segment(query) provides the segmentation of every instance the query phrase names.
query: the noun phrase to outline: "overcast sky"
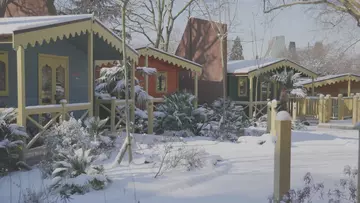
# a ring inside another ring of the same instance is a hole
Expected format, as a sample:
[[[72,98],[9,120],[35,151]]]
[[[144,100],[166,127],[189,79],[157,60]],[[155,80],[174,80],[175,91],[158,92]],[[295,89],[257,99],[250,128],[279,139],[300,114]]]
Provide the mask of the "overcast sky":
[[[360,28],[356,27],[356,24],[354,20],[349,20],[350,26],[347,26],[346,29],[336,29],[324,31],[322,26],[317,22],[311,13],[307,12],[307,7],[301,6],[289,8],[269,14],[264,14],[262,11],[262,0],[239,0],[238,5],[231,8],[231,19],[234,15],[234,11],[236,10],[236,27],[232,27],[232,33],[229,34],[229,39],[234,39],[237,35],[241,38],[244,50],[245,59],[253,59],[257,55],[262,56],[266,51],[269,39],[275,36],[284,35],[285,37],[287,48],[290,41],[295,41],[297,47],[304,47],[317,41],[323,41],[326,43],[336,40],[341,40],[342,45],[350,44],[352,41],[348,42],[347,39],[358,37],[357,39],[360,39]],[[187,15],[184,15],[175,22],[177,38],[180,38],[186,25],[187,19]],[[141,39],[137,39],[132,42],[137,45],[146,43]],[[356,52],[358,52],[360,46],[356,46]],[[177,8],[181,8],[178,4]],[[217,20],[218,16],[214,19]]]

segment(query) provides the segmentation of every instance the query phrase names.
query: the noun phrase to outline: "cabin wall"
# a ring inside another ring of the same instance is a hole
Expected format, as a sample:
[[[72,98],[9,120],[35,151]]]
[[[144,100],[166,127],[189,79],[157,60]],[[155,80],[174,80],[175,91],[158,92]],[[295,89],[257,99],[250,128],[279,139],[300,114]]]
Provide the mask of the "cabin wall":
[[[161,60],[153,58],[154,57],[148,57],[148,67],[155,68],[156,68],[158,72],[167,72],[167,92],[165,93],[160,93],[156,92],[156,75],[150,75],[149,78],[149,85],[148,83],[149,91],[149,95],[150,95],[156,98],[169,94],[176,92],[178,90],[179,82],[179,76],[180,68],[177,67]],[[137,79],[140,81],[140,85],[145,88],[145,78],[138,71],[136,74]],[[139,66],[141,67],[145,66],[145,57],[141,56],[139,60]]]
[[[88,82],[87,53],[85,53],[65,40],[58,40],[58,41],[34,47],[28,47],[25,51],[25,66],[26,106],[35,105],[39,104],[38,82],[39,80],[38,74],[39,70],[38,65],[38,54],[47,54],[61,56],[69,56],[69,103],[88,102]],[[0,102],[6,106],[17,107],[17,77],[16,52],[12,49],[12,45],[0,44],[0,50],[9,51],[9,96],[5,97],[0,97]]]
[[[348,91],[348,81],[342,81],[344,82],[334,83],[336,84],[327,85],[320,87],[316,87],[315,90],[315,94],[322,94],[326,95],[329,94],[334,97],[337,97],[339,93],[340,94],[343,94],[343,96],[349,96],[347,95]],[[351,93],[360,93],[360,82],[351,81]],[[312,92],[310,87],[308,91]]]

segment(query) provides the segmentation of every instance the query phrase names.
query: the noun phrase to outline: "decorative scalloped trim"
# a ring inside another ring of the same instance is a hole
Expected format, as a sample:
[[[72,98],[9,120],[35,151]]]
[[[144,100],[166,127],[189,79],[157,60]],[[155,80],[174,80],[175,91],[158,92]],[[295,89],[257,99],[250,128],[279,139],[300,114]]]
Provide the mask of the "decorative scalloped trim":
[[[193,64],[190,63],[177,58],[152,49],[149,49],[145,48],[140,50],[139,51],[140,55],[145,56],[149,56],[159,60],[161,60],[175,66],[177,66],[181,68],[199,73],[203,72],[202,71],[202,68]]]
[[[324,81],[314,81],[314,87],[320,87],[328,85],[331,85],[337,83],[348,81],[349,79],[352,81],[359,82],[360,80],[360,78],[359,77],[351,76],[350,77],[348,76],[344,76],[336,78],[335,78],[323,80]],[[312,84],[311,83],[309,84],[304,85],[305,88],[311,88]]]

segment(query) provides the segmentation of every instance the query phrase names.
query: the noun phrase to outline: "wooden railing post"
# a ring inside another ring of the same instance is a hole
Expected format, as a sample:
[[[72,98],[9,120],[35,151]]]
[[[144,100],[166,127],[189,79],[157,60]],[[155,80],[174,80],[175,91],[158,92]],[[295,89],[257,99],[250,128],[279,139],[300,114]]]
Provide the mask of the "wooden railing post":
[[[352,124],[354,125],[358,122],[357,118],[358,120],[358,114],[357,116],[358,112],[358,109],[357,111],[358,105],[358,101],[357,103],[358,99],[358,95],[354,95],[356,96],[353,96],[353,102],[352,117]]]
[[[154,101],[150,100],[149,99],[147,107],[148,115],[148,134],[153,134],[153,116],[154,118],[153,111],[153,102]]]
[[[115,132],[116,129],[115,128],[116,108],[116,97],[112,97],[111,100],[110,116],[110,124],[111,132]]]
[[[59,101],[61,102],[60,103],[62,107],[61,114],[61,119],[60,119],[62,122],[67,120],[66,117],[66,112],[67,114],[66,108],[67,100],[63,99]]]
[[[322,93],[319,97],[319,102],[318,106],[319,105],[318,109],[319,113],[319,123],[324,123],[324,119],[325,115],[324,116],[325,102],[324,96]]]
[[[344,120],[344,102],[343,95],[341,94],[339,94],[337,99],[338,103],[337,109],[338,113],[338,120]]]
[[[330,121],[331,120],[332,112],[332,98],[330,94],[327,94],[326,97],[326,112],[325,110],[326,114],[326,121],[325,121],[326,123]]]
[[[285,111],[282,111],[277,114],[276,123],[276,137],[277,137],[275,149],[274,166],[274,194],[275,202],[280,202],[282,198],[290,189],[291,164],[291,117],[289,113]]]
[[[271,116],[271,110],[272,104],[268,99],[267,108],[267,131],[265,132],[270,133],[271,131],[271,119],[272,121]]]
[[[276,126],[275,124],[276,114],[277,100],[273,99],[275,100],[272,100],[271,105],[271,125],[270,134],[274,136],[276,135]]]
[[[303,100],[302,112],[303,116],[306,116],[307,114],[307,107],[310,105],[307,105],[307,101],[311,101],[309,100],[305,97]]]
[[[296,121],[297,117],[297,105],[296,100],[294,103],[293,101],[292,112],[292,120],[295,121]]]

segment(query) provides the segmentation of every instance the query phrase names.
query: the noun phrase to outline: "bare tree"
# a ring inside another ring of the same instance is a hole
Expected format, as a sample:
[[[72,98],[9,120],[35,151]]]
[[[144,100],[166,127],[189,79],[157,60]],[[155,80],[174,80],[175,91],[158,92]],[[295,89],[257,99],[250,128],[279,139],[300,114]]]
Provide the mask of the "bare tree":
[[[5,15],[9,5],[12,4],[19,8],[22,11],[29,15],[29,16],[37,13],[32,13],[32,10],[36,8],[34,8],[28,9],[30,8],[25,8],[25,4],[26,5],[24,2],[20,2],[16,0],[0,0],[0,17],[5,17]],[[54,0],[44,0],[46,6],[49,14],[52,15],[56,15],[56,9],[54,4]],[[31,5],[30,3],[29,5]]]
[[[347,55],[342,52],[339,52],[338,48],[336,47],[336,43],[328,44],[323,45],[321,42],[317,42],[314,46],[309,46],[302,49],[298,49],[297,52],[300,64],[321,75],[327,75],[345,73],[354,71],[352,69],[354,61],[351,56]]]
[[[284,0],[280,1],[276,0],[263,0],[264,6],[264,13],[269,13],[275,10],[277,10],[297,5],[312,5],[314,6],[319,5],[324,6],[329,9],[335,12],[338,12],[346,14],[350,16],[357,22],[357,26],[359,26],[360,28],[360,2],[356,0]]]
[[[156,48],[162,49],[167,52],[169,48],[170,39],[172,32],[174,28],[174,23],[184,12],[194,0],[183,1],[184,5],[179,5],[180,1],[177,1],[179,8],[177,11],[174,7],[175,0],[139,0],[133,5],[138,5],[127,11],[127,18],[129,21],[128,27],[132,32],[138,33],[142,35],[148,40],[150,44]],[[155,33],[155,38],[150,36]]]

